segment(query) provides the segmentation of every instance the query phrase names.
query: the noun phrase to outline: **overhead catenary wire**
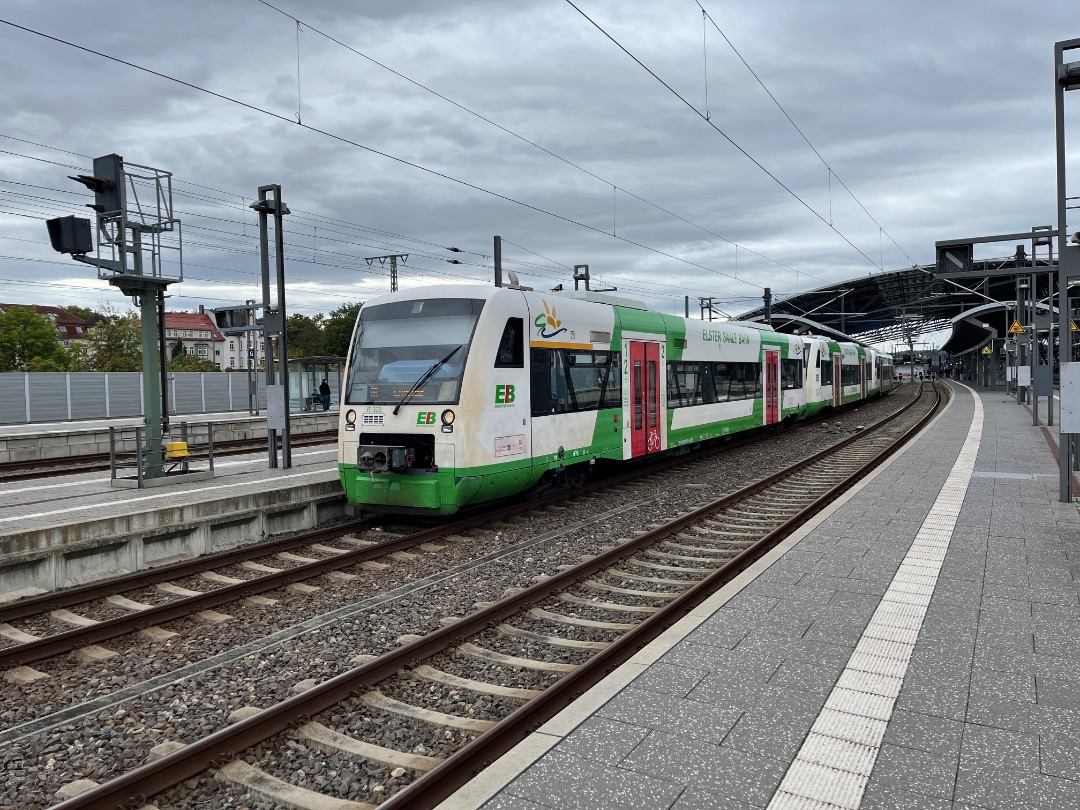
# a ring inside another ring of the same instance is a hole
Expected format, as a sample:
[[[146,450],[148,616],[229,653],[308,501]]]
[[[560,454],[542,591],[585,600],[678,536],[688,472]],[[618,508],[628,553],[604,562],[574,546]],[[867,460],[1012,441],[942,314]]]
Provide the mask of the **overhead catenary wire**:
[[[529,203],[511,197],[414,162],[365,145],[339,134],[294,121],[283,115],[178,78],[96,50],[1,18],[0,23],[24,32],[109,60],[253,111],[274,119],[301,127],[309,131],[460,185],[595,233],[607,235],[602,229]],[[702,270],[729,278],[734,278],[731,274],[685,259],[625,237],[612,236],[612,238]],[[748,280],[735,279],[751,286],[761,287]]]
[[[220,243],[226,238],[253,242],[258,238],[253,234],[243,234],[195,224],[188,222],[187,230],[208,234],[200,238],[189,238],[186,242],[189,246],[255,257],[259,255],[257,250]],[[308,254],[299,252],[310,250],[307,245],[285,240],[284,246],[293,251],[288,260],[306,262],[317,266],[355,270],[356,266],[342,265],[340,261],[358,260],[360,256],[320,247],[311,251],[312,260],[307,258]],[[67,201],[44,196],[8,191],[0,187],[0,193],[22,197],[30,201],[15,201],[11,203],[33,213],[19,215],[42,219],[54,211],[50,208],[39,204],[43,202],[58,205],[67,205]],[[535,275],[561,281],[563,277],[542,272],[550,269],[545,266],[507,257],[504,262],[531,268]],[[623,286],[625,290],[638,292],[645,295],[656,295],[666,288],[637,281]],[[187,217],[203,218],[230,224],[243,225],[242,221],[206,214],[177,210],[177,214]],[[323,240],[363,248],[371,248],[368,244],[323,235]],[[207,265],[199,265],[188,262],[189,264],[247,276],[253,271]],[[504,240],[563,269],[570,268],[521,245]],[[455,280],[462,280],[459,276],[425,267],[428,272]],[[445,261],[441,256],[420,251],[415,256],[438,261]],[[80,193],[40,186],[34,186],[40,189],[76,195]],[[481,268],[482,264],[475,262],[455,260],[458,264]],[[332,258],[336,261],[318,261],[316,254]],[[328,279],[310,279],[318,282],[330,284],[337,281]],[[217,280],[188,277],[192,280],[200,280],[218,283]],[[374,274],[383,275],[387,274],[373,269]],[[46,244],[36,240],[18,240]],[[0,185],[11,181],[0,179]]]
[[[830,211],[829,224],[832,225],[831,204],[831,181],[833,176],[855,201],[869,218],[892,243],[895,247],[901,251],[910,263],[915,263],[911,257],[882,226],[838,175],[773,94],[708,12],[699,0],[694,0],[702,12],[704,18],[710,22],[773,102],[818,158],[828,168],[830,185]],[[707,89],[706,91],[706,106],[707,104]]]
[[[607,179],[596,173],[468,107],[392,68],[316,27],[306,20],[302,20],[265,0],[258,0],[261,4],[298,23],[302,23],[305,29],[325,38],[359,57],[468,114],[606,185],[611,186],[614,192],[619,191],[652,208],[727,243],[734,245],[738,243],[708,228],[690,220]],[[746,251],[766,261],[794,272],[799,272],[793,267],[743,245],[739,245]],[[802,271],[805,274],[824,282],[825,280]]]
[[[564,0],[568,4],[624,53],[718,133],[730,144],[763,172],[814,216],[826,225],[854,250],[872,265],[881,269],[877,263],[837,228],[829,223],[822,215],[754,157],[743,147],[705,115],[665,80],[581,9],[571,0]]]

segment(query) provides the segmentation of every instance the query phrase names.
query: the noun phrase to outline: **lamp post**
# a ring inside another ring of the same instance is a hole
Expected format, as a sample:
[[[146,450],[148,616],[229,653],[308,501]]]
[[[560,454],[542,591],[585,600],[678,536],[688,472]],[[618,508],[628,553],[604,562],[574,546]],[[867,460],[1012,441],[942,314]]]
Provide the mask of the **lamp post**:
[[[263,329],[266,383],[269,468],[278,468],[277,441],[280,433],[282,449],[281,468],[291,469],[290,393],[289,385],[287,326],[284,266],[284,251],[282,217],[291,212],[282,200],[281,186],[277,184],[259,186],[259,200],[249,206],[259,214],[260,251],[262,276],[264,325]],[[276,284],[271,284],[268,242],[268,220],[271,216],[274,221]],[[277,340],[279,378],[275,373],[274,336]],[[271,300],[271,286],[276,287],[276,301]]]

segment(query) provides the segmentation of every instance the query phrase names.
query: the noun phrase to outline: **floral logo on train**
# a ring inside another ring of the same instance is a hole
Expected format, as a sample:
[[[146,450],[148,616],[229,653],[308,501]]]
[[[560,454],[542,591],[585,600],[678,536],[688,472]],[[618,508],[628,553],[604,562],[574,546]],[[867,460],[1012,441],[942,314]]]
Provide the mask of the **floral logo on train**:
[[[537,330],[538,335],[542,338],[551,338],[568,330],[564,327],[561,327],[561,320],[557,319],[556,310],[554,306],[549,307],[545,299],[543,303],[545,311],[544,315],[538,315],[534,321],[534,325]]]

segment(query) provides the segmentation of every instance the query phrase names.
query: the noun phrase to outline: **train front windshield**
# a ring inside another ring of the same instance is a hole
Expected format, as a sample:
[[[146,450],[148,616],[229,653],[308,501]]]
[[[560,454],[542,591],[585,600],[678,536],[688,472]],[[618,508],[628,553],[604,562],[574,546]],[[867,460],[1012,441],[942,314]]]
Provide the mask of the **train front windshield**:
[[[415,384],[446,357],[451,355],[409,399],[411,404],[456,404],[459,399],[461,380],[473,333],[484,303],[478,299],[426,300],[393,302],[362,308],[346,385],[345,400],[348,404],[397,404],[408,395]]]

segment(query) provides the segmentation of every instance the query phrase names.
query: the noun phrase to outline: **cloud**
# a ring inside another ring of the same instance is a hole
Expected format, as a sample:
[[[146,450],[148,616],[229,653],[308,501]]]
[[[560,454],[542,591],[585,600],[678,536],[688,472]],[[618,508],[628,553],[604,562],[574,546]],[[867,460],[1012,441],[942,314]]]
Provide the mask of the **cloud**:
[[[582,2],[583,9],[760,164],[756,165],[566,4],[464,0],[399,4],[275,3],[304,26],[258,2],[141,4],[20,1],[7,4],[3,17],[268,110],[277,118],[6,26],[0,26],[0,104],[8,112],[0,132],[48,147],[1,139],[0,172],[0,254],[49,263],[0,258],[0,299],[61,305],[86,294],[71,279],[93,279],[92,269],[69,267],[46,246],[42,217],[85,212],[66,164],[88,167],[92,156],[111,152],[173,173],[176,208],[184,221],[186,281],[170,290],[178,307],[241,301],[254,295],[254,217],[246,208],[260,185],[279,182],[294,213],[287,223],[291,308],[312,314],[389,289],[387,271],[363,259],[392,251],[412,254],[400,272],[402,288],[444,280],[488,281],[494,234],[555,260],[559,267],[509,244],[504,255],[538,289],[570,281],[570,265],[589,262],[593,275],[662,310],[682,312],[682,295],[723,297],[752,307],[768,284],[778,295],[931,259],[935,239],[1019,230],[1053,220],[1052,46],[1069,5],[1053,0],[1032,16],[1005,2],[811,4],[774,0],[736,8],[704,5],[819,153],[815,153],[694,4]],[[311,26],[581,167],[567,164],[317,34]],[[298,111],[303,123],[523,203],[518,204],[292,124]],[[94,295],[121,302],[117,292],[103,286]],[[685,261],[635,246],[628,239]]]

